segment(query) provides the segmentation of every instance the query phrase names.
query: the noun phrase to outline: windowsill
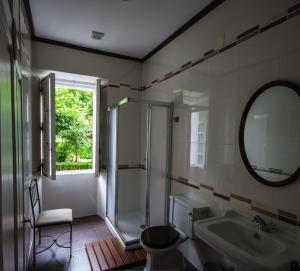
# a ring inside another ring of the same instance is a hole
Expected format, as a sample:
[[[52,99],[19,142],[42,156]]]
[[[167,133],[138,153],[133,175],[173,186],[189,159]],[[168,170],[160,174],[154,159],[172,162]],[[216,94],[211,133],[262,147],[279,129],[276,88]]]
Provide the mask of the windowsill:
[[[87,174],[93,174],[94,172],[95,171],[91,169],[87,169],[85,170],[68,170],[60,171],[56,171],[56,175],[60,176],[61,175],[72,175]]]

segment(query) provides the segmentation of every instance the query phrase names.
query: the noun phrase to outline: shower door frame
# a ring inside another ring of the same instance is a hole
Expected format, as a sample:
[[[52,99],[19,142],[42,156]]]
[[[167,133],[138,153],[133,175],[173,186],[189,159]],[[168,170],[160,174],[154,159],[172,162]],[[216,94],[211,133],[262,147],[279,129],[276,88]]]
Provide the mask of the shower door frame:
[[[146,194],[145,202],[146,206],[145,213],[145,217],[146,227],[148,227],[150,222],[150,209],[149,205],[150,201],[151,168],[151,147],[152,107],[162,107],[167,109],[167,133],[166,137],[167,141],[166,181],[165,202],[165,212],[164,223],[167,224],[169,215],[169,198],[171,187],[171,177],[172,155],[172,131],[173,109],[173,103],[156,101],[138,98],[130,98],[128,97],[123,99],[115,105],[108,107],[108,113],[107,117],[108,125],[110,125],[110,111],[115,110],[117,115],[116,128],[116,138],[117,143],[116,150],[115,194],[114,202],[115,202],[114,216],[115,224],[113,224],[108,216],[108,183],[106,186],[106,220],[109,224],[109,225],[127,247],[128,246],[134,245],[139,242],[139,239],[129,240],[131,241],[126,240],[118,229],[118,178],[119,154],[118,149],[119,135],[118,131],[119,121],[119,107],[129,103],[147,104],[147,130],[146,137],[147,141],[146,148],[146,173],[147,177]],[[110,130],[108,127],[107,132],[107,183],[109,180],[109,164],[110,159],[109,148],[109,134]]]
[[[110,161],[110,154],[109,156],[110,149],[110,145],[109,147],[110,142],[109,137],[110,139],[110,124],[111,126],[110,117],[110,111],[115,110],[116,110],[116,140],[117,144],[116,149],[116,157],[115,164],[116,162],[115,176],[116,180],[115,182],[115,186],[114,211],[114,220],[115,224],[117,220],[116,207],[118,204],[118,199],[116,196],[116,191],[118,191],[118,186],[117,188],[118,182],[117,183],[118,177],[118,133],[119,115],[119,111],[118,107],[114,106],[108,108],[107,121],[107,169],[106,167],[107,173],[106,196],[106,217],[108,220],[110,224],[114,229],[116,231],[118,231],[118,229],[110,219],[108,215],[108,186],[110,167],[109,169]],[[120,235],[119,231],[117,235]]]

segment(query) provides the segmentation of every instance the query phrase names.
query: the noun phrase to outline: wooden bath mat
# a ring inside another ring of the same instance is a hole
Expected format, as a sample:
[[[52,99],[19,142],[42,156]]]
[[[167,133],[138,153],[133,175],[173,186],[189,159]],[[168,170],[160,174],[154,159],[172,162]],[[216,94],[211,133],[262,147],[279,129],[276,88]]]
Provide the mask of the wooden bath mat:
[[[102,271],[124,267],[128,265],[140,263],[144,262],[146,259],[146,255],[145,251],[141,248],[136,249],[132,250],[125,250],[120,242],[116,237],[111,239],[98,241],[91,243],[86,244],[86,250],[88,255],[92,270],[95,271]]]

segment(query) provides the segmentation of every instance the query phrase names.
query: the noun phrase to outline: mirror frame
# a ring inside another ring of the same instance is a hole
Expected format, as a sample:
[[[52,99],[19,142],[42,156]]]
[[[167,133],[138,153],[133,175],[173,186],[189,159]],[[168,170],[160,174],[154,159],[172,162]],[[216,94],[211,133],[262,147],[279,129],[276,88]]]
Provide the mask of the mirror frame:
[[[281,80],[277,80],[268,83],[260,87],[251,97],[247,103],[242,115],[240,123],[239,134],[239,147],[241,156],[245,166],[249,173],[258,181],[264,184],[269,186],[276,187],[283,186],[291,183],[295,181],[299,178],[300,174],[300,165],[290,177],[281,181],[277,182],[272,182],[268,180],[263,178],[255,172],[251,166],[246,154],[244,142],[244,134],[245,126],[248,114],[252,106],[255,102],[258,97],[265,91],[272,87],[281,86],[289,88],[295,91],[300,97],[300,86],[295,83],[289,81]]]

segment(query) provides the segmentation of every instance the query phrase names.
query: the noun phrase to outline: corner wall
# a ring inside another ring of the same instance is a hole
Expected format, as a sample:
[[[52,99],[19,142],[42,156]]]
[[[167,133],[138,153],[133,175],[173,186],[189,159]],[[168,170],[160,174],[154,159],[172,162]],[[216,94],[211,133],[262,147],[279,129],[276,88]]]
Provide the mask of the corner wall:
[[[299,180],[287,186],[276,188],[266,186],[256,181],[247,171],[240,156],[238,141],[238,134],[241,115],[248,100],[257,89],[267,82],[280,79],[287,80],[300,84],[300,40],[297,30],[300,26],[300,15],[260,32],[255,31],[239,44],[234,43],[238,35],[258,24],[261,28],[287,14],[287,9],[297,1],[250,1],[228,0],[148,60],[143,66],[143,84],[147,89],[142,96],[146,98],[175,102],[174,116],[179,116],[179,122],[173,125],[172,193],[181,193],[208,204],[213,215],[219,215],[230,209],[236,209],[249,216],[258,213],[269,221],[286,228],[296,235],[299,244],[299,229],[294,226],[300,214]],[[204,169],[198,169],[189,165],[187,156],[190,142],[188,135],[189,120],[187,116],[192,105],[206,107],[209,112],[207,140],[206,165]],[[186,250],[187,256],[201,271],[201,263],[205,259],[201,253],[196,253],[198,257],[191,257],[191,251]],[[299,259],[299,247],[295,244],[295,259]],[[288,212],[282,218],[282,211]]]
[[[50,209],[67,208],[71,208],[73,211],[73,217],[79,217],[93,215],[97,214],[97,190],[96,192],[97,184],[96,179],[93,172],[85,174],[75,174],[57,175],[57,180],[50,180],[44,177],[43,178],[42,190],[43,196],[43,209],[46,210]]]
[[[68,48],[50,44],[38,42],[33,42],[32,45],[33,67],[37,72],[50,71],[57,71],[97,77],[103,78],[115,83],[125,83],[137,86],[140,86],[141,82],[141,63],[132,61],[115,58]]]

